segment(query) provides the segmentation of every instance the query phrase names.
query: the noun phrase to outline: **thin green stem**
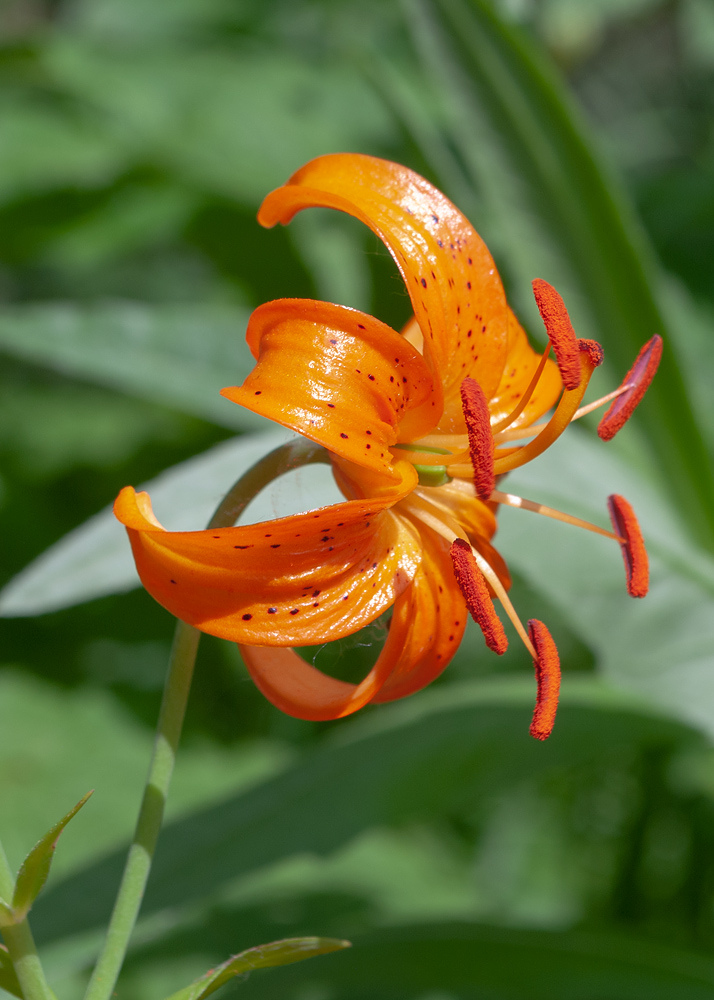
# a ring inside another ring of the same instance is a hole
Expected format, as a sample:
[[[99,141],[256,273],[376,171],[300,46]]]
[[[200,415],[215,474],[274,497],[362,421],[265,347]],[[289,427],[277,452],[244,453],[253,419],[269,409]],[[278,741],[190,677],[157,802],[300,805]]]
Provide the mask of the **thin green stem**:
[[[179,621],[176,630],[157,728],[153,753],[136,828],[104,944],[86,991],[85,1000],[109,1000],[113,992],[140,909],[160,830],[183,723],[200,636],[199,630]],[[207,528],[227,527],[233,525],[250,501],[271,481],[291,469],[307,464],[329,461],[324,449],[303,439],[298,439],[270,452],[240,478],[220,503]]]
[[[28,921],[24,919],[19,923],[3,928],[2,935],[26,1000],[55,1000],[54,995],[46,981]],[[9,904],[12,902],[15,880],[3,849],[0,844],[0,897]]]

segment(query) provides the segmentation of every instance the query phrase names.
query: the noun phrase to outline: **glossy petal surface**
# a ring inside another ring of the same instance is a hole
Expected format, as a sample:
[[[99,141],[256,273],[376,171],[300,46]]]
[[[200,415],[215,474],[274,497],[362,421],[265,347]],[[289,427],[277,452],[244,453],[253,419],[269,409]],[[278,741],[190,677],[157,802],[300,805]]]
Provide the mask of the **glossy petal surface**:
[[[402,274],[424,337],[424,353],[433,367],[438,383],[443,387],[444,413],[439,426],[443,431],[457,431],[462,425],[458,390],[465,374],[477,379],[488,398],[497,390],[505,363],[508,334],[508,314],[502,285],[490,252],[468,221],[442,193],[409,169],[387,161],[358,154],[334,154],[316,158],[293,175],[287,184],[268,195],[259,211],[259,220],[265,227],[288,222],[298,211],[311,206],[333,207],[361,219],[380,237],[392,254]]]
[[[411,466],[400,462],[403,479],[380,499],[350,501],[299,515],[253,525],[192,532],[166,532],[153,517],[147,495],[126,487],[115,502],[115,514],[127,527],[141,581],[154,598],[177,617],[209,633],[239,642],[266,645],[299,645],[347,635],[371,621],[392,604],[413,577],[421,557],[419,538],[406,522],[387,509],[412,490],[416,478]]]
[[[333,454],[391,477],[393,472],[389,447],[396,442],[399,422],[408,414],[415,433],[426,433],[437,417],[437,404],[431,375],[422,356],[394,330],[367,314],[320,301],[283,299],[261,306],[252,314],[247,333],[248,343],[258,362],[242,386],[222,390],[222,394],[233,401],[278,422],[325,446]]]

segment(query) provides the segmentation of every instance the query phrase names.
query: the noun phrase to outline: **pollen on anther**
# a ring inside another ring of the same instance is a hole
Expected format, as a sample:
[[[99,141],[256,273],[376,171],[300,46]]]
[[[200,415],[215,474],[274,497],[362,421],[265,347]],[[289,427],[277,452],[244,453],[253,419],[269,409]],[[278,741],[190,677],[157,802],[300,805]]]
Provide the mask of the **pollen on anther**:
[[[658,368],[662,353],[663,343],[661,336],[655,334],[641,349],[632,367],[623,381],[622,385],[631,385],[630,389],[624,392],[615,399],[599,423],[597,431],[601,439],[607,441],[611,440],[625,424],[643,398]]]
[[[464,539],[456,538],[452,544],[450,552],[457,584],[465,600],[468,609],[472,617],[482,630],[487,646],[499,655],[505,653],[508,643],[503,626],[495,611],[485,579],[479,569],[469,544]]]
[[[542,279],[535,279],[532,283],[534,297],[553,348],[564,386],[568,390],[572,390],[580,386],[581,376],[578,342],[563,300],[556,290],[547,282]]]
[[[490,416],[486,399],[482,389],[476,380],[467,377],[461,384],[461,399],[467,429],[471,462],[474,472],[474,484],[477,496],[483,500],[488,500],[495,487],[494,458],[494,442],[490,424]]]
[[[535,739],[544,740],[550,736],[555,720],[559,695],[561,674],[559,657],[556,645],[549,631],[543,622],[534,619],[528,621],[528,634],[538,657],[534,662],[537,685],[536,703],[530,727],[530,733]]]
[[[649,567],[647,553],[640,527],[631,505],[625,498],[619,495],[609,495],[608,500],[608,507],[614,532],[624,540],[620,543],[627,576],[627,589],[630,596],[641,598],[648,594],[649,582]]]

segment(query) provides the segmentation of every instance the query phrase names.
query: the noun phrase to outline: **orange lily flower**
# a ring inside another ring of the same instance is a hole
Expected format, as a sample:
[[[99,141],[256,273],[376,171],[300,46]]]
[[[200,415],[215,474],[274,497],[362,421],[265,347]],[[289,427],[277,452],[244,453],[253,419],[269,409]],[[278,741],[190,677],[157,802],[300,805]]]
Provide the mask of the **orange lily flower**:
[[[260,524],[201,531],[167,532],[154,517],[148,496],[125,487],[115,503],[115,514],[127,527],[140,577],[151,594],[174,615],[206,632],[239,643],[245,663],[258,688],[279,708],[299,718],[325,720],[349,715],[367,703],[395,700],[425,687],[444,670],[460,643],[469,611],[494,651],[504,653],[508,641],[492,601],[496,596],[533,657],[539,687],[531,734],[546,739],[554,722],[560,673],[557,649],[544,623],[532,619],[524,628],[506,594],[511,582],[506,564],[492,544],[499,504],[524,507],[617,539],[623,550],[630,593],[642,597],[647,589],[647,557],[633,511],[622,497],[610,497],[612,532],[497,489],[498,477],[539,455],[575,419],[606,400],[616,400],[602,423],[610,438],[624,424],[653,377],[662,344],[658,337],[646,345],[621,388],[586,408],[580,407],[591,376],[603,357],[598,344],[576,338],[561,299],[546,281],[534,281],[534,293],[551,342],[542,357],[534,352],[506,301],[500,278],[487,247],[462,214],[431,184],[407,168],[365,155],[326,155],[309,163],[263,201],[258,220],[267,228],[310,206],[334,207],[361,219],[382,239],[400,268],[415,315],[401,334],[361,311],[319,301],[286,298],[259,306],[250,319],[246,337],[257,364],[242,386],[222,390],[228,398],[325,446],[345,502]],[[333,640],[357,631],[394,606],[387,640],[373,668],[358,686],[330,678],[300,658],[291,647]],[[549,421],[536,422],[555,406]]]

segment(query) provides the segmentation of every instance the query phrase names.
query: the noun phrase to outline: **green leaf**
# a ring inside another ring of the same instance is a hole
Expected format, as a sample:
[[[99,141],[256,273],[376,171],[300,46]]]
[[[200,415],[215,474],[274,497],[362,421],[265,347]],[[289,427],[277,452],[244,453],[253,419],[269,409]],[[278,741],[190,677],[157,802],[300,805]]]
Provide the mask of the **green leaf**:
[[[311,937],[303,937],[280,940],[251,948],[231,958],[196,982],[172,995],[168,1000],[202,1000],[220,988],[236,976],[245,975],[254,970],[292,964],[312,957],[351,947],[350,942],[331,938]]]
[[[714,735],[714,721],[708,708],[714,695],[714,617],[711,612],[714,589],[714,559],[689,541],[675,511],[668,505],[642,465],[642,450],[632,429],[627,429],[609,446],[577,428],[570,428],[551,450],[509,476],[507,490],[607,527],[606,495],[619,492],[631,502],[638,517],[650,556],[650,592],[644,600],[633,600],[626,595],[624,566],[617,543],[521,510],[501,509],[498,546],[509,564],[558,608],[574,631],[596,653],[599,667],[613,684],[651,699],[669,712]]]
[[[0,988],[13,995],[23,1000],[23,995],[22,990],[6,947],[0,943]]]
[[[544,745],[527,734],[535,693],[535,679],[518,677],[432,689],[338,728],[321,749],[287,772],[255,788],[165,827],[142,911],[146,915],[206,897],[231,880],[300,854],[329,855],[368,828],[433,821],[467,805],[487,801],[517,775],[519,781],[565,767],[590,766],[605,771],[609,762],[626,760],[632,746],[667,748],[698,739],[690,730],[661,716],[640,713],[641,699],[615,693],[590,680],[565,678],[556,730]],[[45,893],[33,912],[33,928],[38,939],[53,940],[102,926],[111,908],[114,888],[120,876],[124,854],[119,852],[77,873]]]
[[[521,29],[502,20],[484,0],[416,0],[409,4],[409,22],[426,71],[444,100],[442,146],[456,148],[466,173],[481,197],[477,205],[465,206],[497,256],[506,259],[504,271],[522,313],[532,318],[534,330],[542,330],[529,294],[531,278],[543,276],[558,287],[569,306],[576,330],[601,340],[620,380],[643,343],[657,332],[669,337],[657,289],[660,279],[645,237],[619,184],[600,160],[585,126],[554,69]],[[668,488],[695,535],[710,548],[714,547],[714,478],[674,352],[668,344],[659,372],[638,417],[649,448],[656,458]],[[422,152],[438,173],[448,153],[434,150],[433,143],[422,145]],[[418,144],[422,137],[418,129],[411,129]]]
[[[255,364],[245,342],[247,310],[221,306],[193,307],[186,304],[154,306],[131,302],[114,302],[88,306],[60,303],[7,307],[0,311],[0,351],[51,369],[173,407],[230,428],[266,427],[268,422],[220,396],[220,390],[228,384],[240,384]]]
[[[48,877],[58,839],[65,827],[78,812],[93,794],[93,790],[84,795],[72,809],[40,839],[21,865],[17,878],[12,903],[15,921],[19,922],[26,916],[43,887]]]
[[[140,585],[124,530],[114,516],[111,507],[107,507],[52,546],[10,581],[0,593],[0,617],[15,617],[42,614],[110,594],[123,592]],[[190,530],[204,527],[217,503],[239,476],[266,454],[294,436],[289,430],[277,430],[273,433],[248,435],[230,440],[168,470],[139,488],[150,493],[157,517],[171,530]],[[242,516],[241,523],[274,518],[336,502],[342,499],[326,466],[300,470],[280,479],[251,503]]]
[[[13,912],[12,907],[5,902],[4,900],[0,899],[0,928],[3,926],[7,926],[15,922],[15,918]]]
[[[244,984],[240,996],[265,1000],[296,1000],[301,996],[326,995],[338,1000],[410,1000],[414,997],[445,996],[461,1000],[568,1000],[578,997],[614,1000],[711,1000],[714,996],[714,961],[708,954],[689,951],[619,933],[553,932],[460,924],[387,928],[355,942],[351,951],[338,959],[327,959],[313,967],[290,969]]]

